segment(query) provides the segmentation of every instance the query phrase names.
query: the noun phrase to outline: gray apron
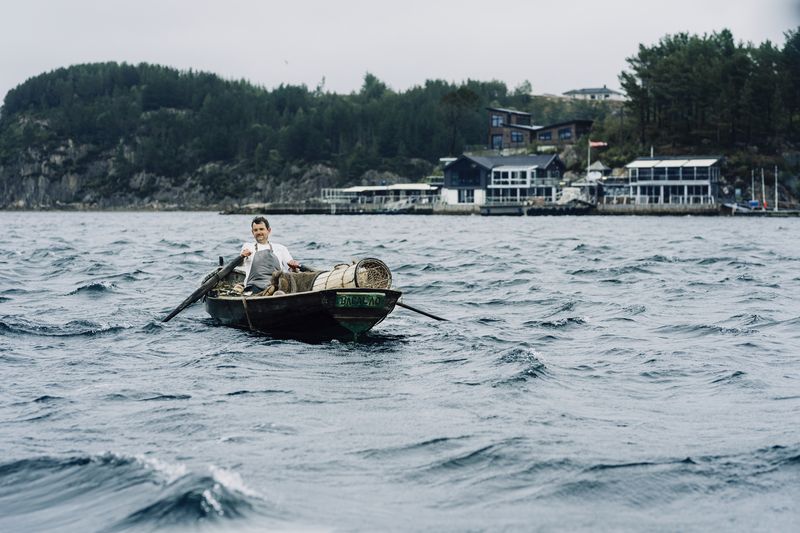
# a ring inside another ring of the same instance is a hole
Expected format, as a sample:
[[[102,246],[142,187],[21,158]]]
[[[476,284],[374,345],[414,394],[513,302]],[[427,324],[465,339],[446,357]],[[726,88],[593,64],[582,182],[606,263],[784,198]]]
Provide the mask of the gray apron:
[[[254,287],[260,290],[264,290],[267,286],[271,284],[271,278],[274,271],[281,271],[281,266],[279,260],[272,250],[272,246],[268,242],[267,247],[263,247],[259,251],[259,246],[257,242],[255,246],[255,251],[252,257],[252,263],[249,274],[245,282],[246,287]]]

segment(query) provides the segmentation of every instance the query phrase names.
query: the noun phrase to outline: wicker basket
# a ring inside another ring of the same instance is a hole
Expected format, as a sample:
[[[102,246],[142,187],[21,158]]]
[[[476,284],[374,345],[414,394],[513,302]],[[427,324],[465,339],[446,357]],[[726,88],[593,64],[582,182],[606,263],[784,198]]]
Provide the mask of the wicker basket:
[[[374,258],[365,258],[350,265],[344,264],[335,266],[333,270],[320,273],[314,281],[312,290],[316,291],[329,289],[354,288],[389,289],[392,281],[391,273],[386,263]]]

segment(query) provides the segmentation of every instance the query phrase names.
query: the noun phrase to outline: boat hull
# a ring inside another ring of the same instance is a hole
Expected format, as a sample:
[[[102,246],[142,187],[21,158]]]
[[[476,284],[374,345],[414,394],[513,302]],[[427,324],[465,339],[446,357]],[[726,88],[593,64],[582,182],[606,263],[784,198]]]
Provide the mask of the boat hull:
[[[216,321],[224,325],[259,331],[274,337],[308,340],[321,340],[332,339],[355,340],[380,322],[394,309],[401,292],[388,289],[349,288],[304,292],[274,296],[252,297],[220,296],[208,295],[205,300],[205,309]]]

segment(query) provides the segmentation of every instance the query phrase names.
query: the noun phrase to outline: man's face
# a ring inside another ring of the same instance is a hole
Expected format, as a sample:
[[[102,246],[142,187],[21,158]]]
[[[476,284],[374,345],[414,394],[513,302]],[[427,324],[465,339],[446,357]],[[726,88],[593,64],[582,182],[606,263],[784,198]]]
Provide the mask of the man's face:
[[[251,227],[253,236],[259,244],[266,244],[268,240],[269,235],[271,231],[264,223],[254,223]]]

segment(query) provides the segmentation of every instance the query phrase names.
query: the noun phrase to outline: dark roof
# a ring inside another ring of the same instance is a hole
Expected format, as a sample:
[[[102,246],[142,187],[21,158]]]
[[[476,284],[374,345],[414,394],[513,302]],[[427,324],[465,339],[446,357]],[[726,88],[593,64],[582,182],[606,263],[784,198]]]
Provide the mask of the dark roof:
[[[636,157],[635,160],[638,161],[653,160],[657,161],[664,160],[674,160],[697,159],[717,159],[721,160],[724,159],[724,156],[716,155],[686,155],[668,156],[656,156],[652,157],[646,156]]]
[[[488,107],[485,109],[492,111],[497,111],[501,112],[522,115],[529,116],[532,114],[525,112],[512,109],[500,108],[492,107]]]
[[[599,171],[611,170],[611,168],[607,166],[600,161],[599,160],[594,162],[589,166],[589,170],[601,170]]]
[[[447,164],[446,168],[464,159],[470,160],[487,169],[491,169],[495,167],[504,165],[517,166],[537,166],[540,168],[546,168],[558,157],[555,153],[545,155],[525,155],[503,156],[477,156],[463,155],[456,160]]]
[[[537,131],[543,128],[541,127],[543,126],[528,125],[514,124],[504,124],[503,126],[505,127],[530,131]]]
[[[567,121],[564,122],[546,125],[541,127],[540,129],[549,129],[573,124],[578,125],[585,125],[590,126],[593,124],[593,120],[583,119],[579,119],[575,120]]]
[[[622,95],[623,93],[609,89],[605,86],[601,88],[588,88],[572,90],[562,93],[565,95],[570,95],[593,94],[611,94]]]

